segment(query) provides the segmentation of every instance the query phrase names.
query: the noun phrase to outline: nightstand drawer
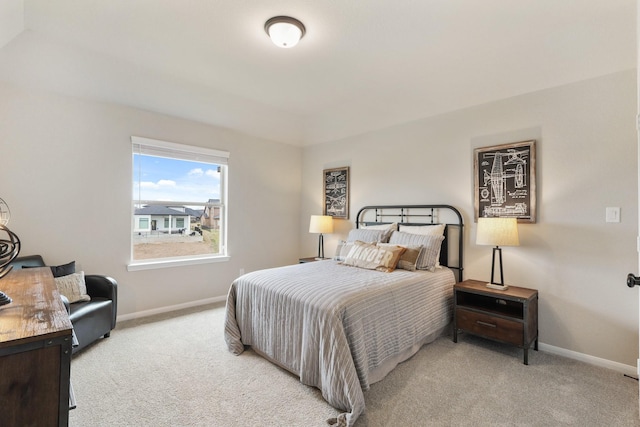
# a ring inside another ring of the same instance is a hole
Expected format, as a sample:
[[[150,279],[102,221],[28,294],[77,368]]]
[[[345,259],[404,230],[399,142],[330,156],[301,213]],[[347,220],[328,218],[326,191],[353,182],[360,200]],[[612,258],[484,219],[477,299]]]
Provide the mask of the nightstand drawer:
[[[523,346],[523,323],[472,311],[458,307],[456,310],[457,328],[462,329],[475,334],[520,346]]]

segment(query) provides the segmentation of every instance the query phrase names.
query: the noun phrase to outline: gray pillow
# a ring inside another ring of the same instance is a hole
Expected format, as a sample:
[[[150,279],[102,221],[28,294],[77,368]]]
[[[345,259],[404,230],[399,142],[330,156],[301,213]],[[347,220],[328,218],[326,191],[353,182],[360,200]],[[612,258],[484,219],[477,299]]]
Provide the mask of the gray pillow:
[[[348,242],[363,241],[361,242],[372,243],[379,242],[386,243],[388,240],[392,230],[361,229],[352,229],[349,233],[346,241]]]
[[[76,273],[75,262],[75,260],[71,262],[63,265],[56,266],[52,266],[50,267],[54,278],[65,276]]]
[[[75,261],[62,265],[56,266],[51,266],[49,267],[52,273],[54,278],[70,275],[75,273]],[[25,269],[32,268],[37,268],[42,267],[35,265],[24,265],[21,267]]]
[[[410,246],[414,246],[418,245],[423,247],[423,250],[421,251],[416,264],[416,268],[420,270],[425,270],[434,271],[437,264],[442,241],[444,240],[444,236],[426,235],[422,235],[399,232],[393,232],[389,240],[389,243],[397,245]]]

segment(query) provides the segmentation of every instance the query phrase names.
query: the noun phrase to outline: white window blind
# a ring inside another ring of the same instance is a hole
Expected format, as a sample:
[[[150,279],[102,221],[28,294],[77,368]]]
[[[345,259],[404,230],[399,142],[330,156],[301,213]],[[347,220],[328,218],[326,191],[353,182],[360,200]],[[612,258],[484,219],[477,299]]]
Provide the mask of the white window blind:
[[[132,136],[131,139],[133,146],[134,153],[138,154],[179,159],[184,160],[218,164],[219,165],[228,165],[229,152],[201,147],[187,146],[182,144],[152,139],[142,137]]]

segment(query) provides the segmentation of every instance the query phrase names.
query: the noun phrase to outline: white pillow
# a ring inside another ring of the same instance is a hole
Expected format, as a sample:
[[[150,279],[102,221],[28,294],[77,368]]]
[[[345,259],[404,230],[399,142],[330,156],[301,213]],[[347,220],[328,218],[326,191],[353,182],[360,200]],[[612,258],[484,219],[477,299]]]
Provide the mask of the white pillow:
[[[360,225],[361,230],[362,229],[366,229],[385,230],[397,231],[398,224],[396,223],[392,223],[390,224],[382,224],[370,225],[364,224]]]
[[[436,224],[434,225],[414,226],[400,225],[399,231],[408,233],[412,234],[423,235],[427,235],[444,236],[445,224]],[[437,256],[436,267],[440,267],[439,258],[440,260],[440,250],[438,250]]]
[[[441,224],[418,226],[412,226],[404,225],[400,224],[399,231],[413,234],[424,235],[444,235],[445,224]]]
[[[90,297],[87,293],[83,270],[81,272],[55,278],[54,279],[59,292],[68,299],[70,303],[82,301],[90,301]]]

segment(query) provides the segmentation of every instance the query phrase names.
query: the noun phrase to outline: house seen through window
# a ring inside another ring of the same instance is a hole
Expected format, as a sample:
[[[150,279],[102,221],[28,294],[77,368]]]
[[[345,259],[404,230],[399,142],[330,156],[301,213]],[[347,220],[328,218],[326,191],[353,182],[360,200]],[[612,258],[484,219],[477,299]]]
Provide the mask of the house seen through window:
[[[180,260],[226,256],[226,183],[228,152],[202,148],[132,136],[133,159],[132,235],[131,256],[133,262]]]

